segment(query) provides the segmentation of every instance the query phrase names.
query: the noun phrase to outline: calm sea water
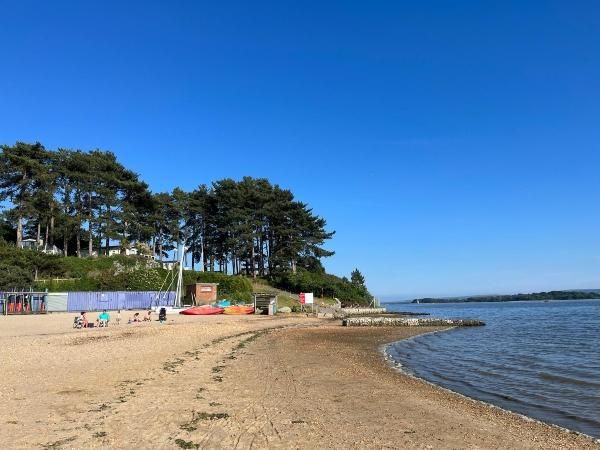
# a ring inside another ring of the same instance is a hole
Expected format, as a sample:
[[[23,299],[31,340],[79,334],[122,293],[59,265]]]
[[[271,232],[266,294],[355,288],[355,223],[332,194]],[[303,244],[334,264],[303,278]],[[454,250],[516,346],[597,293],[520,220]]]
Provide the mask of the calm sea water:
[[[479,318],[486,322],[486,327],[464,328],[426,335],[393,344],[388,349],[389,355],[407,371],[427,380],[455,391],[543,421],[556,424],[600,438],[600,300],[581,301],[518,302],[500,303],[436,304],[385,304],[389,311],[427,312],[436,317],[453,318]]]

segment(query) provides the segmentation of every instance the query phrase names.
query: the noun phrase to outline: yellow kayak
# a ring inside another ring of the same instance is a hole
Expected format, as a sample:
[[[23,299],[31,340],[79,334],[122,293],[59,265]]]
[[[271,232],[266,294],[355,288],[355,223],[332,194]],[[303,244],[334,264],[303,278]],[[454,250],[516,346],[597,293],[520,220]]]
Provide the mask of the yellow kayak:
[[[250,306],[230,306],[224,308],[223,314],[230,315],[244,315],[253,314],[254,312],[254,307]]]

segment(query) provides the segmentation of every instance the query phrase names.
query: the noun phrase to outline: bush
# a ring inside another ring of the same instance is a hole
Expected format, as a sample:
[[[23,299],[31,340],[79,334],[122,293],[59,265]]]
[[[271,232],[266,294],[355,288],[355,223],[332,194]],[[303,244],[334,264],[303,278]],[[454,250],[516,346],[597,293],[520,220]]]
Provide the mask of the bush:
[[[320,272],[311,272],[300,269],[296,274],[290,273],[284,273],[273,277],[271,281],[276,287],[294,292],[312,292],[317,296],[337,298],[341,301],[344,306],[354,304],[367,304],[371,302],[373,298],[364,285],[355,284],[343,278]]]

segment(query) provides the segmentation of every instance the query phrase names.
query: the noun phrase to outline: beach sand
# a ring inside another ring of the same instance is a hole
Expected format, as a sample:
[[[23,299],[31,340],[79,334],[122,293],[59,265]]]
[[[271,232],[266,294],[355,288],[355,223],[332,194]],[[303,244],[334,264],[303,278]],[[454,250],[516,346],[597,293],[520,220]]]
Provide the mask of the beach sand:
[[[429,328],[345,328],[336,323],[307,318],[236,316],[200,317],[170,316],[168,324],[151,323],[86,330],[72,330],[73,313],[31,317],[0,317],[0,421],[0,448],[14,449],[29,448],[63,449],[96,448],[563,448],[600,448],[589,440],[456,395],[396,372],[384,361],[378,350],[382,344],[433,330]]]

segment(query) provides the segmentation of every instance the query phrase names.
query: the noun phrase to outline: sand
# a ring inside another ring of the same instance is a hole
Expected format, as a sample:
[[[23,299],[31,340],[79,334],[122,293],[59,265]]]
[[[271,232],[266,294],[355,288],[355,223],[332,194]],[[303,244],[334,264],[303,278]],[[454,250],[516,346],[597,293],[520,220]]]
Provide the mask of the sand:
[[[432,330],[427,328],[374,329],[344,328],[335,323],[308,318],[237,316],[199,317],[170,316],[167,324],[122,325],[106,329],[72,330],[73,313],[32,317],[0,317],[0,448],[14,449],[29,448],[63,449],[96,448],[559,448],[600,448],[589,440],[447,392],[397,372],[384,362],[378,349],[384,343]]]

